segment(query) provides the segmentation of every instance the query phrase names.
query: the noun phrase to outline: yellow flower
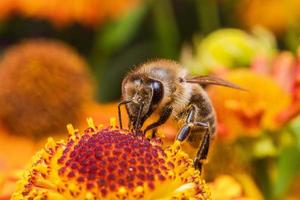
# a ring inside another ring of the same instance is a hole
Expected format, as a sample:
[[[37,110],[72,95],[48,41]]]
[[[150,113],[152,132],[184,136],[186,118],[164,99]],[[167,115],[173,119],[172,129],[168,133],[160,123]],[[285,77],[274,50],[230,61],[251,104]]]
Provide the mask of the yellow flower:
[[[0,93],[0,117],[6,127],[12,132],[20,135],[41,136],[46,133],[61,131],[66,123],[72,122],[76,122],[80,115],[85,104],[91,101],[93,95],[91,83],[87,65],[83,59],[72,49],[66,45],[60,42],[52,40],[30,40],[9,48],[4,54],[0,62],[0,78],[1,82]]]
[[[276,118],[277,114],[284,110],[289,104],[291,100],[290,95],[273,80],[270,77],[256,74],[248,70],[238,70],[230,72],[226,75],[225,79],[237,84],[249,91],[245,92],[239,91],[227,88],[213,87],[208,90],[210,96],[217,113],[219,125],[219,132],[220,138],[225,138],[230,140],[235,138],[239,135],[256,136],[259,130],[265,129],[272,130],[279,128],[275,118]]]
[[[35,155],[31,165],[17,185],[17,190],[13,195],[12,199],[41,199],[45,198],[50,199],[211,199],[207,186],[201,178],[199,172],[193,168],[192,160],[181,150],[180,143],[176,142],[165,149],[161,148],[161,143],[157,140],[149,140],[142,136],[135,135],[124,130],[120,130],[115,127],[115,121],[111,119],[111,126],[107,128],[101,128],[103,125],[95,126],[92,120],[88,119],[89,127],[82,134],[71,125],[67,125],[70,134],[67,142],[62,141],[56,142],[50,138],[44,148]]]
[[[228,175],[220,175],[220,176],[216,178],[213,182],[209,183],[209,185],[212,190],[212,198],[215,200],[258,200],[263,198],[257,198],[248,197],[245,195],[241,184],[238,182],[232,177]]]
[[[262,28],[257,27],[250,33],[239,29],[227,28],[216,30],[200,40],[196,38],[194,45],[195,52],[194,56],[188,48],[183,48],[181,59],[184,64],[192,74],[199,75],[210,73],[216,73],[221,72],[230,68],[238,68],[248,66],[256,56],[268,59],[272,57],[276,51],[276,44],[274,36],[268,31]]]
[[[299,11],[300,1],[298,0],[243,0],[240,6],[238,6],[238,12],[243,22],[246,26],[253,27],[257,25],[262,25],[268,28],[276,33],[281,33],[285,31],[290,26],[295,25],[299,23],[300,17]]]

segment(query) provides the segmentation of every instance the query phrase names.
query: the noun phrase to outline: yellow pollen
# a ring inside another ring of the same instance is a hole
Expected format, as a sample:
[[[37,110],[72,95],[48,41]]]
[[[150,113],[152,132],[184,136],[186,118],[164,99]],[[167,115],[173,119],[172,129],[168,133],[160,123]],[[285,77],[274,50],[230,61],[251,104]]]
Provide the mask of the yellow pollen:
[[[46,147],[46,149],[50,149],[55,147],[56,144],[53,138],[51,137],[50,136],[47,140]]]
[[[157,132],[157,137],[161,138],[165,138],[165,136],[164,132],[160,131]]]
[[[75,130],[72,124],[70,122],[67,126],[68,133],[71,135],[74,135],[77,129]]]
[[[59,188],[63,186],[63,185],[62,181],[61,181],[57,179],[53,181],[53,184],[57,186],[57,188]]]
[[[105,126],[103,124],[99,124],[98,127],[98,129],[101,129]]]
[[[76,189],[76,185],[74,183],[70,183],[68,188],[69,188],[70,191],[75,191]]]
[[[39,187],[55,190],[57,188],[56,185],[55,185],[49,181],[41,178],[37,178],[35,181],[35,185],[38,187]]]
[[[176,140],[171,147],[173,149],[178,151],[181,147],[181,142],[177,140]]]
[[[95,129],[95,127],[93,119],[90,117],[88,118],[87,119],[87,123],[89,127]]]
[[[116,128],[116,118],[110,118],[110,125],[112,128]]]
[[[127,190],[126,191],[125,187],[120,187],[118,191],[120,195],[126,194]]]
[[[181,192],[192,189],[195,185],[193,184],[195,183],[188,183],[186,184],[185,184],[176,189],[176,192]]]
[[[86,200],[90,200],[94,199],[94,195],[90,192],[87,192],[85,198]]]
[[[137,189],[136,187],[133,193],[134,195],[138,195],[144,192],[144,190],[142,186],[138,186]]]
[[[194,171],[194,169],[190,168],[188,170],[187,168],[187,173],[193,173]]]
[[[169,170],[168,175],[170,178],[174,178],[175,175],[174,172],[170,171]]]
[[[37,170],[43,174],[46,174],[47,172],[47,166],[45,165],[38,165],[36,166],[36,170]]]

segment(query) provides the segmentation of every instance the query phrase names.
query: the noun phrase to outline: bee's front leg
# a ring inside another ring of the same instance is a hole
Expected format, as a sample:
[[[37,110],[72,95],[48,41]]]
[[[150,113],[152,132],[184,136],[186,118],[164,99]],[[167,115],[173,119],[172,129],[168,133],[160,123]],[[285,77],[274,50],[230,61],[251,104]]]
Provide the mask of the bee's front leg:
[[[146,132],[150,130],[155,129],[161,125],[165,123],[169,118],[171,115],[173,108],[171,107],[165,107],[160,114],[159,119],[153,123],[147,126],[144,131],[144,134],[146,134]],[[155,137],[155,134],[153,134],[151,135]],[[156,132],[155,130],[153,131]]]
[[[118,108],[118,115],[119,125],[120,129],[123,129],[122,120],[121,106],[124,105],[128,104],[129,103],[133,101],[131,100],[124,100],[120,102],[119,101]],[[130,120],[132,117],[129,113],[127,107],[126,109],[127,114],[129,117]],[[128,126],[130,130],[130,123]]]

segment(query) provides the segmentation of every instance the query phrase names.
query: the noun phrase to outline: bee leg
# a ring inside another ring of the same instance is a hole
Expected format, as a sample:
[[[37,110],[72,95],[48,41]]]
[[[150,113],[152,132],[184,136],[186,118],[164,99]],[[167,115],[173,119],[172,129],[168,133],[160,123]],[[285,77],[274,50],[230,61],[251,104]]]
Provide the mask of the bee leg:
[[[177,135],[176,140],[183,141],[189,136],[191,129],[194,125],[193,123],[194,119],[194,118],[196,107],[193,105],[192,104],[188,110],[188,113],[185,124],[182,126]]]
[[[159,119],[155,122],[147,126],[144,131],[144,134],[146,134],[146,132],[152,129],[154,129],[163,124],[168,120],[171,115],[172,111],[172,108],[170,107],[166,107],[161,113]],[[153,137],[153,134],[152,135]]]
[[[119,126],[121,130],[123,128],[122,124],[121,111],[121,106],[123,105],[131,102],[131,100],[125,100],[121,101],[118,105],[118,114]],[[129,115],[128,111],[127,114]]]
[[[153,128],[155,129],[152,129],[152,133],[151,138],[155,138],[157,133],[157,128]]]
[[[208,123],[202,122],[190,122],[185,124],[181,127],[181,128],[178,134],[177,135],[176,140],[181,141],[181,142],[185,140],[189,135],[192,127],[202,127],[206,129],[209,129],[209,127]]]
[[[210,138],[211,131],[209,123],[205,122],[194,122],[194,117],[196,108],[192,105],[190,109],[188,111],[188,115],[186,121],[186,122],[181,128],[178,134],[177,135],[176,140],[180,141],[184,141],[189,135],[191,131],[191,128],[196,127],[201,127],[205,129],[206,129],[206,131],[196,157],[194,160],[194,167],[200,171],[201,173],[202,167],[202,163],[207,157],[209,148]]]
[[[138,114],[134,125],[134,130],[136,134],[138,133],[141,127],[140,128],[141,123],[140,122],[143,109],[144,105],[144,103],[141,103],[140,105]]]
[[[198,151],[195,159],[194,160],[194,167],[200,171],[201,173],[202,169],[203,161],[205,161],[207,158],[208,153],[209,149],[210,141],[210,129],[208,128],[203,138],[202,142]]]

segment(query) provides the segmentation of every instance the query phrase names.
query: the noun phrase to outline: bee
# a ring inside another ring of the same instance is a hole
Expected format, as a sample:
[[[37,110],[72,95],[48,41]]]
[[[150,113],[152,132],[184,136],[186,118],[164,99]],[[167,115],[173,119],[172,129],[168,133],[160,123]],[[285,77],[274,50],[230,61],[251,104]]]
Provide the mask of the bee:
[[[216,136],[216,114],[209,98],[203,87],[210,84],[223,86],[243,90],[239,86],[216,77],[212,76],[199,76],[193,77],[189,76],[187,69],[183,67],[178,63],[174,61],[161,59],[144,63],[137,67],[126,75],[122,83],[122,101],[118,104],[118,109],[120,128],[122,128],[121,110],[121,106],[125,104],[129,120],[129,127],[136,133],[141,132],[145,134],[148,131],[152,130],[154,138],[157,127],[165,123],[170,117],[177,121],[181,126],[175,139],[181,142],[186,141],[198,149],[194,161],[194,167],[201,171],[203,163],[207,158],[208,153],[211,140]],[[146,127],[142,130],[144,122],[154,113],[157,113],[159,117],[156,121]]]

